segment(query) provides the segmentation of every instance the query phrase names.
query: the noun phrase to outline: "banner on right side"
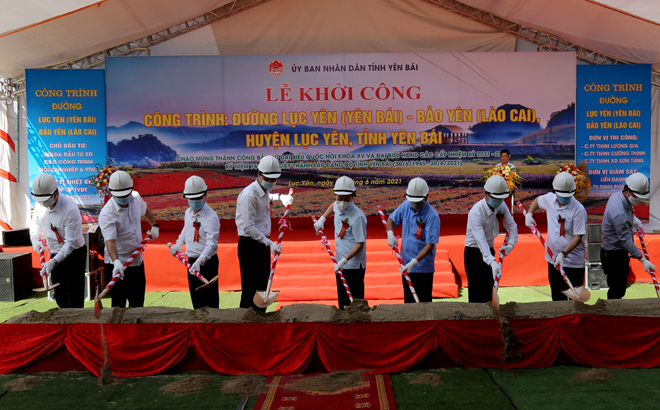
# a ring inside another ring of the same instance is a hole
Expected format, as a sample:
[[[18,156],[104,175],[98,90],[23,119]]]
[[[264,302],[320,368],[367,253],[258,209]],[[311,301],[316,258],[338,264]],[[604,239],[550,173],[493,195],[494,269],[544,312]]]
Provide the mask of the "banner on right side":
[[[591,190],[589,195],[593,197],[608,197],[614,192],[622,189],[627,176],[640,171],[650,178],[651,86],[651,65],[615,65],[601,66],[583,65],[577,67],[576,151],[576,162],[584,161],[588,168],[588,173],[591,180]]]

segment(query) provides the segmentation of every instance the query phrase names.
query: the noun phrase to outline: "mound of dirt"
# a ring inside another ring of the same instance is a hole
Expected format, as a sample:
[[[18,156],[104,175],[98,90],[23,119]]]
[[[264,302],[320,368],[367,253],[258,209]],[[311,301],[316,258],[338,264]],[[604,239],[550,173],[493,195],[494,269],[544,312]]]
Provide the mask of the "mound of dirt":
[[[225,381],[221,387],[222,392],[229,394],[236,394],[244,397],[257,396],[266,392],[266,386],[265,382],[253,377],[245,376],[238,376],[236,379]]]
[[[257,311],[252,307],[246,310],[241,320],[242,322],[255,323],[272,323],[281,322],[281,311],[269,312],[265,312]]]
[[[341,310],[333,306],[332,309],[332,315],[330,319],[330,323],[344,323],[367,322],[373,321],[370,314],[371,310],[367,300],[354,299],[353,301],[345,310]]]
[[[422,384],[434,386],[444,385],[444,383],[441,376],[433,373],[424,373],[416,376],[409,380],[411,384]]]
[[[207,387],[212,378],[208,375],[195,375],[163,386],[160,390],[166,393],[172,393],[177,396],[181,396],[190,393],[199,391]]]
[[[571,377],[572,381],[581,383],[588,382],[598,383],[603,382],[613,377],[615,375],[606,369],[592,368],[593,369],[584,370],[577,372]]]
[[[375,321],[405,321],[471,319],[494,319],[495,317],[490,303],[472,303],[452,302],[386,305],[380,305],[370,308],[367,301],[355,300],[345,311],[329,306],[310,304],[299,304],[286,306],[272,313],[257,312],[252,309],[218,309],[206,308],[194,310],[180,308],[158,307],[132,308],[107,308],[102,311],[101,323],[130,323],[137,317],[141,323],[234,323],[247,322],[260,323],[287,322],[293,319],[298,322],[316,322],[349,323]],[[500,314],[508,319],[527,318],[551,318],[580,313],[599,315],[635,316],[660,317],[660,298],[649,299],[599,300],[592,306],[577,301],[517,303],[510,302],[500,306]],[[55,309],[44,312],[31,311],[14,317],[5,322],[14,324],[27,323],[100,323],[94,318],[93,308],[79,309]]]
[[[305,391],[310,391],[331,392],[338,391],[345,388],[353,387],[364,380],[361,369],[356,371],[334,371],[328,374],[324,374],[317,376],[303,378],[299,381],[294,383],[288,383],[283,387],[288,390]]]
[[[20,391],[29,390],[33,389],[37,382],[41,380],[41,377],[33,376],[24,377],[17,379],[13,380],[4,384],[5,387],[11,388],[11,391]]]

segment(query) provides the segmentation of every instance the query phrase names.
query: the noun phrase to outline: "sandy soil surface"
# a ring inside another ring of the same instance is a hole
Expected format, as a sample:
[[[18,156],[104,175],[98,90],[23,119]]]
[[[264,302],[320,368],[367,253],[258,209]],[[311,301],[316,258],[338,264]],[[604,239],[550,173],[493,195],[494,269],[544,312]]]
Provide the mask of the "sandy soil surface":
[[[195,310],[164,307],[132,308],[103,308],[101,320],[106,323],[131,323],[136,320],[141,323],[235,323],[312,322],[348,323],[361,322],[439,320],[491,319],[495,318],[490,304],[474,304],[451,302],[396,305],[377,305],[370,308],[366,301],[356,300],[345,312],[331,306],[308,304],[299,304],[286,306],[275,312],[266,314],[249,309],[216,309],[206,308]],[[500,306],[501,316],[508,319],[529,318],[552,318],[578,313],[601,315],[660,317],[660,299],[605,300],[599,300],[594,306],[575,301],[518,303],[512,302]],[[55,308],[45,312],[32,311],[10,318],[4,323],[98,323],[93,314],[93,308],[79,309],[59,309]]]

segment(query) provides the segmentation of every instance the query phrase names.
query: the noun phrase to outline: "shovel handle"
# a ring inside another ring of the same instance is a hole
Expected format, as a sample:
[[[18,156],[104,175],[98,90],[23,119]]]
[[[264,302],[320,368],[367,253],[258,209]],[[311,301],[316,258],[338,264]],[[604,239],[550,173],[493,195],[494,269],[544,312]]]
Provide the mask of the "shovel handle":
[[[291,205],[289,202],[286,206],[282,217],[279,222],[278,238],[277,243],[279,245],[281,244],[285,229],[288,229],[286,224],[287,218]],[[266,296],[268,296],[270,289],[276,266],[280,253],[274,255],[271,267],[270,273],[266,290]],[[293,195],[293,190],[292,187],[289,191],[289,195]]]
[[[419,303],[419,299],[411,280],[406,270],[402,270],[405,267],[397,245],[393,249],[393,250],[400,265],[402,275],[403,275],[412,294],[416,302]],[[378,212],[381,218],[384,227],[387,232],[387,221],[381,206],[378,204]]]
[[[535,234],[542,244],[547,251],[549,256],[554,260],[555,256],[551,249],[547,247],[544,239],[539,231],[535,225],[531,225],[530,229],[534,235]],[[559,272],[573,294],[578,298],[580,298],[573,286],[570,280],[564,271],[563,266],[559,263],[558,268]],[[517,205],[525,217],[527,213],[521,201],[517,201]]]
[[[176,252],[174,256],[189,270],[190,270],[192,266],[190,265],[183,255],[178,252]],[[200,272],[194,269],[193,273],[197,278],[205,284],[208,284],[209,282],[206,278],[202,276]],[[168,242],[167,246],[171,249],[172,245],[171,242]]]
[[[337,261],[333,252],[328,243],[327,237],[324,234],[322,229],[318,229],[321,235],[321,242],[325,247],[334,265]],[[341,269],[340,268],[337,272],[349,298],[350,302],[353,302],[353,298],[346,280]],[[315,223],[318,219],[314,216],[311,217]]]
[[[147,236],[139,245],[123,265],[125,270],[132,262],[138,254],[144,250],[151,237]],[[119,279],[121,275],[119,274],[115,274],[98,297],[99,302],[110,290],[115,284]]]
[[[645,258],[650,261],[649,255],[643,238],[644,236],[644,230],[643,228],[639,228],[635,231],[640,241],[641,247],[642,245],[642,250]],[[660,298],[660,285],[659,285],[654,271],[652,270],[651,269],[650,275],[651,275],[654,286],[655,287],[657,296]]]

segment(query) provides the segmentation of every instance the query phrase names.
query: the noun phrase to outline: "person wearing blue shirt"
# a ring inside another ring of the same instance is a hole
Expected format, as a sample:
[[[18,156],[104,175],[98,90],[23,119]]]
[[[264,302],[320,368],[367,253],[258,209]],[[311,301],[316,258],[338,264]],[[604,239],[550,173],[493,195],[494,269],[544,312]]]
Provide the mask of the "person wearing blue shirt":
[[[402,244],[401,255],[405,265],[400,271],[407,271],[417,294],[420,302],[432,302],[433,279],[435,268],[435,254],[440,232],[440,219],[437,212],[427,201],[429,189],[426,181],[420,178],[414,178],[409,183],[406,193],[406,199],[388,218],[387,225],[388,245],[392,248],[398,245],[398,241],[393,232],[394,227],[403,224],[402,235]],[[402,276],[405,303],[414,303],[415,301],[404,277]]]

